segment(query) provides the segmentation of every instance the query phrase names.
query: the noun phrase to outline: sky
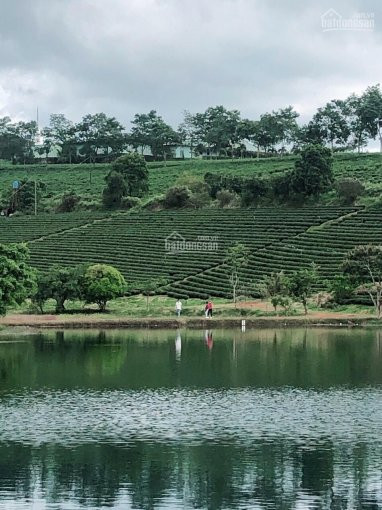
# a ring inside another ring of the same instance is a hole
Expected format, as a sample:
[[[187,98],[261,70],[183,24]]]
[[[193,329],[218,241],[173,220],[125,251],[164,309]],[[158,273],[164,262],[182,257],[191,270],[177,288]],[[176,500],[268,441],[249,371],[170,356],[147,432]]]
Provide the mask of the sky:
[[[381,0],[148,0],[1,0],[0,35],[0,116],[7,115],[16,120],[35,119],[38,106],[40,127],[48,124],[50,113],[63,113],[73,121],[79,121],[84,114],[102,112],[115,117],[128,127],[135,113],[144,113],[154,108],[169,123],[176,127],[182,119],[182,112],[187,109],[193,113],[221,104],[230,109],[239,109],[243,117],[255,119],[265,112],[291,105],[300,113],[302,123],[308,121],[318,107],[335,98],[344,98],[353,92],[361,93],[367,86],[382,82],[382,4]],[[373,20],[368,30],[346,30],[324,31],[321,17],[331,8],[345,20],[359,16],[366,16]]]

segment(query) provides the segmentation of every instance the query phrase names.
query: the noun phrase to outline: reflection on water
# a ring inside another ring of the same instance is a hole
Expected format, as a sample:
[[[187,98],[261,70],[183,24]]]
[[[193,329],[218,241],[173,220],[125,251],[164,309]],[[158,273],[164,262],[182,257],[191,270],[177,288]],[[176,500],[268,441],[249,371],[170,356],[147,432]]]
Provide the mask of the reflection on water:
[[[151,508],[285,508],[382,509],[382,343],[379,331],[297,330],[225,332],[206,331],[133,332],[69,332],[38,335],[21,344],[3,336],[0,348],[0,510],[10,509]]]

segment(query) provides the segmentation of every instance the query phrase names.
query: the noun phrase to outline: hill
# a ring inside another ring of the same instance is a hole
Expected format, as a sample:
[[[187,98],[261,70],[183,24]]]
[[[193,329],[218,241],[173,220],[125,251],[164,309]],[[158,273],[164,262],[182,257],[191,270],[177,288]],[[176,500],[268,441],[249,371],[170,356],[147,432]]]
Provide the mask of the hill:
[[[84,211],[62,214],[40,214],[33,216],[0,217],[0,243],[27,241],[31,251],[31,262],[37,269],[44,270],[55,264],[72,265],[83,262],[104,262],[114,265],[121,270],[129,283],[139,283],[161,277],[168,283],[157,290],[172,296],[204,298],[208,296],[230,297],[231,292],[224,262],[225,251],[232,242],[241,241],[251,249],[250,263],[242,275],[242,291],[246,292],[269,272],[283,270],[288,272],[314,262],[318,265],[322,281],[332,279],[338,269],[345,252],[358,244],[382,242],[382,212],[375,208],[330,206],[330,198],[319,205],[300,208],[265,207],[254,209],[222,209],[139,211],[109,213],[100,211]],[[214,161],[172,161],[165,167],[154,163],[149,165],[151,194],[163,193],[183,173],[203,176],[207,172],[248,176],[252,175],[267,176],[280,173],[293,168],[295,157],[260,159],[262,160]],[[43,179],[46,184],[48,196],[53,199],[72,188],[90,200],[99,199],[103,186],[103,178],[109,170],[109,165],[35,166],[27,167],[5,167],[0,170],[0,185],[8,185],[16,178],[22,178],[21,168],[30,179]],[[341,154],[334,157],[334,170],[336,177],[356,177],[364,183],[368,193],[365,203],[382,192],[382,159],[380,155],[353,155]]]
[[[38,165],[14,166],[6,165],[0,166],[0,188],[2,192],[7,189],[11,189],[12,182],[16,179],[36,179],[44,183],[46,187],[40,206],[40,211],[48,208],[64,193],[71,190],[82,196],[85,204],[95,204],[100,200],[102,191],[105,185],[104,179],[110,168],[110,164],[46,165]],[[149,163],[149,194],[152,196],[163,193],[182,175],[186,173],[202,177],[208,172],[226,175],[231,174],[242,176],[252,176],[265,177],[283,173],[293,168],[296,156],[285,156],[260,159],[226,160],[195,160],[171,161],[165,166],[161,163]],[[365,185],[368,197],[377,197],[382,191],[382,158],[380,154],[335,154],[334,159],[334,173],[336,178],[353,177],[358,179]]]
[[[248,288],[272,271],[283,269],[287,272],[317,262],[322,278],[329,279],[333,277],[341,261],[345,251],[362,242],[380,243],[382,239],[382,213],[349,208],[324,206],[310,208],[290,209],[272,208],[220,210],[216,209],[125,213],[95,217],[73,213],[25,217],[0,218],[0,242],[27,240],[30,246],[32,263],[37,269],[45,270],[54,264],[71,265],[84,262],[104,262],[114,265],[121,270],[129,283],[155,279],[162,276],[168,282],[165,288],[159,289],[173,296],[204,298],[210,296],[230,297],[231,292],[224,262],[225,250],[234,241],[242,242],[251,249],[250,263],[242,276],[244,286]]]

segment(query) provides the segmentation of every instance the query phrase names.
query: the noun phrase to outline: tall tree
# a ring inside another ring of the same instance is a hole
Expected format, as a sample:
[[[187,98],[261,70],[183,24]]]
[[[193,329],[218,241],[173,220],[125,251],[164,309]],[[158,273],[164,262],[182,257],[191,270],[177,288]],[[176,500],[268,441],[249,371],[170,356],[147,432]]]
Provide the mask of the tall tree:
[[[314,123],[321,134],[322,134],[324,139],[329,145],[332,150],[334,149],[335,145],[345,146],[350,135],[350,128],[348,122],[348,108],[345,101],[337,100],[332,100],[323,107],[318,109],[317,113],[313,116],[313,125]]]
[[[77,125],[78,141],[82,146],[80,152],[88,158],[90,162],[95,162],[97,157],[100,153],[107,158],[111,157],[115,157],[121,154],[127,143],[126,136],[124,132],[124,127],[113,117],[108,117],[103,113],[98,113],[93,115],[89,114],[83,117],[82,121]]]
[[[228,273],[229,279],[232,289],[233,301],[236,307],[237,291],[240,280],[240,274],[243,268],[247,265],[249,260],[250,250],[242,243],[237,242],[229,247],[226,252],[225,260],[224,260]]]
[[[235,145],[240,139],[239,133],[240,115],[239,111],[235,110],[228,110],[222,106],[209,107],[204,113],[198,113],[193,116],[193,121],[197,135],[205,146],[209,154],[215,153],[219,156],[222,152],[228,155],[228,148],[233,153]]]
[[[140,148],[142,156],[146,147],[149,147],[154,158],[156,159],[160,157],[166,160],[168,155],[171,154],[172,147],[180,141],[180,137],[178,133],[175,132],[171,126],[164,122],[163,118],[157,114],[156,110],[152,110],[147,114],[136,114],[132,122],[132,129],[128,136],[128,141],[136,150]]]
[[[29,265],[29,248],[24,244],[0,244],[0,314],[4,315],[7,309],[13,306],[20,305],[25,299],[33,294],[35,289],[35,279],[36,275],[34,270]]]
[[[55,145],[59,153],[60,159],[67,161],[71,164],[73,159],[77,156],[77,151],[78,139],[76,126],[62,114],[52,114],[50,117],[50,123],[49,128]]]
[[[201,143],[201,141],[198,135],[197,127],[195,126],[194,119],[193,115],[189,111],[185,110],[184,113],[184,118],[183,122],[179,125],[178,130],[179,139],[181,143],[189,145],[190,149],[191,160],[193,158],[195,149],[197,145]]]
[[[360,149],[367,144],[368,139],[375,139],[378,134],[378,128],[377,121],[382,118],[382,93],[379,85],[375,85],[367,88],[365,92],[361,96],[351,95],[346,101],[348,109],[349,123],[354,147],[360,152]]]

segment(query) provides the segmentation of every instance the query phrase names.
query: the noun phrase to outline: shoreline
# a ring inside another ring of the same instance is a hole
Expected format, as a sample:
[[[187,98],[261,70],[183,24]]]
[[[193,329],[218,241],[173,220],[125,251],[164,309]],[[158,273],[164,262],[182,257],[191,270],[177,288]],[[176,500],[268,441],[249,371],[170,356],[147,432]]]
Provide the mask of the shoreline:
[[[309,327],[352,327],[377,327],[382,326],[382,322],[372,316],[349,315],[340,317],[332,316],[320,317],[310,316],[280,317],[228,318],[230,317],[209,319],[196,317],[172,318],[155,318],[151,317],[135,318],[87,318],[81,317],[77,318],[67,317],[63,318],[53,315],[46,316],[42,315],[12,315],[0,318],[0,327],[31,327],[39,329],[159,329],[234,329],[242,327],[242,320],[245,320],[245,329],[268,328]]]

